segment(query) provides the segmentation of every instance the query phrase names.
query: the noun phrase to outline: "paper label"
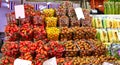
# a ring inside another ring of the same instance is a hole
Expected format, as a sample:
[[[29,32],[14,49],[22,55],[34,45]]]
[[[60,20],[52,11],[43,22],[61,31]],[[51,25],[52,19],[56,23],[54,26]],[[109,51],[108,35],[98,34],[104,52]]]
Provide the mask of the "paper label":
[[[113,65],[113,64],[106,62],[105,62],[101,65]]]
[[[57,57],[54,57],[44,62],[43,65],[57,65],[56,58]]]
[[[15,13],[16,19],[19,19],[19,16],[21,18],[25,18],[25,16],[24,5],[16,5],[15,8]]]
[[[75,12],[77,16],[78,20],[83,19],[84,19],[84,15],[82,9],[83,8],[78,7],[80,8],[75,8]]]
[[[14,65],[32,65],[32,62],[27,60],[17,59],[14,61]]]

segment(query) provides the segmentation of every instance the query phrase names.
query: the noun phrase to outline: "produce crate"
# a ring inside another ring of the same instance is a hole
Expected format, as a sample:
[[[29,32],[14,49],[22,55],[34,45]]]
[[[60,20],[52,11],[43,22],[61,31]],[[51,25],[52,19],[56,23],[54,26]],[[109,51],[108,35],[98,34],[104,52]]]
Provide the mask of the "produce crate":
[[[72,29],[71,28],[65,27],[61,27],[60,30],[60,34],[59,38],[60,36],[60,41],[63,41],[72,40],[72,34],[73,36]]]
[[[74,57],[78,56],[79,49],[77,45],[78,44],[76,44],[72,41],[67,41],[64,43],[65,47],[65,51],[64,56],[67,57]],[[71,46],[70,47],[70,45],[71,45]]]

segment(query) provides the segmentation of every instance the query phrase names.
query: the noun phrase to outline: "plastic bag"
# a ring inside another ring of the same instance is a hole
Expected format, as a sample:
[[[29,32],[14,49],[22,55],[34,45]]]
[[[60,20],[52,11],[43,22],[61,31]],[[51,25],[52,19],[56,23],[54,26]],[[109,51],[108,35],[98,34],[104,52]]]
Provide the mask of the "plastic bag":
[[[56,13],[56,16],[65,16],[66,14],[66,9],[61,7],[57,8],[59,9],[55,9]]]
[[[68,28],[69,24],[69,18],[66,16],[61,16],[59,19],[59,25],[60,27],[64,27],[67,26]]]
[[[47,34],[47,38],[50,40],[54,40],[55,41],[59,39],[59,35],[60,31],[59,28],[53,27],[48,27],[47,29],[46,27]]]
[[[55,10],[53,9],[44,9],[43,12],[44,13],[46,17],[50,17],[54,16]]]
[[[72,29],[67,27],[62,27],[61,29],[60,36],[60,40],[63,41],[72,40]]]
[[[75,11],[73,7],[70,7],[68,10],[68,15],[69,17],[76,16]]]
[[[46,22],[46,26],[49,27],[56,27],[57,25],[57,19],[58,21],[57,17],[46,17],[45,22]]]
[[[78,19],[75,17],[70,17],[70,22],[72,27],[76,26],[80,26],[80,20],[76,20]]]

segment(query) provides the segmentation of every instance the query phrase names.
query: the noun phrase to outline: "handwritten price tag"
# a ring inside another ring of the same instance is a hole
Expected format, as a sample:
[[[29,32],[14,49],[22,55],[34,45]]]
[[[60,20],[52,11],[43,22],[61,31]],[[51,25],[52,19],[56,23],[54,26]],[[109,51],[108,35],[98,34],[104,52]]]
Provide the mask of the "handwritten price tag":
[[[56,58],[57,57],[54,57],[44,62],[43,65],[57,65]]]
[[[106,62],[105,62],[101,65],[113,65],[113,64]]]
[[[78,20],[82,19],[80,18],[84,19],[84,15],[82,9],[83,8],[77,7],[79,8],[75,8],[75,12],[77,16]]]
[[[31,61],[19,59],[17,59],[14,61],[14,65],[31,65],[33,63]]]
[[[15,8],[15,13],[16,19],[19,19],[19,16],[21,18],[25,18],[25,16],[24,5],[16,5]]]

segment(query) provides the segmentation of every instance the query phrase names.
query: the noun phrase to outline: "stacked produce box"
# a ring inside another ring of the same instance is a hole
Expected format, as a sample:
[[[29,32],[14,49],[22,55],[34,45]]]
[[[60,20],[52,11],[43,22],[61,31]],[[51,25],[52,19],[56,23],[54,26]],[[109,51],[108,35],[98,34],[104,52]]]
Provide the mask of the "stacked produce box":
[[[97,39],[98,39],[103,42],[104,42],[105,45],[106,43],[106,47],[107,47],[109,51],[108,50],[108,54],[116,57],[119,58],[118,52],[119,50],[120,36],[119,37],[120,31],[119,33],[120,25],[120,18],[118,17],[113,16],[115,17],[110,16],[112,17],[108,16],[94,16],[92,22],[92,26],[96,28],[97,30],[97,36],[96,34]]]
[[[46,60],[55,56],[57,59],[57,64],[62,65],[75,65],[82,64],[80,65],[89,64],[97,64],[95,65],[101,64],[104,62],[109,62],[115,64],[116,64],[117,59],[113,57],[109,56],[106,56],[106,52],[107,50],[104,44],[100,41],[96,39],[96,35],[97,31],[94,27],[91,26],[92,22],[91,18],[89,14],[89,11],[85,9],[83,10],[85,18],[86,19],[81,20],[77,20],[76,15],[72,6],[72,3],[68,1],[66,2],[65,0],[58,9],[45,9],[41,12],[32,10],[35,9],[30,5],[25,5],[25,10],[26,18],[17,20],[13,17],[15,16],[14,12],[11,14],[8,15],[13,15],[12,19],[8,17],[8,25],[7,25],[5,30],[6,34],[6,40],[1,50],[3,54],[2,58],[0,60],[0,65],[6,65],[8,64],[13,65],[15,59],[18,58],[25,60],[27,60],[32,61],[32,65],[42,65],[42,63]]]
[[[104,2],[104,14],[120,14],[120,8],[119,10],[120,6],[120,1],[107,1],[109,2]]]

